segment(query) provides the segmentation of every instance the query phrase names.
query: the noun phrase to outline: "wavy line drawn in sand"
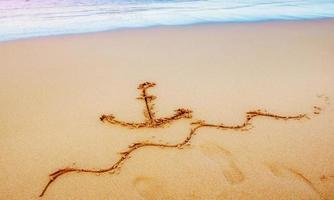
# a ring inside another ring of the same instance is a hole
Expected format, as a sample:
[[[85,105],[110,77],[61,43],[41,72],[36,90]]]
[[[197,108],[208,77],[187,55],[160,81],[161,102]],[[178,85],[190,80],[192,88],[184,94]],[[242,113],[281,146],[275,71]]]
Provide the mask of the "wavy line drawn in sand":
[[[47,191],[50,186],[60,177],[66,174],[73,173],[84,173],[97,174],[110,173],[112,174],[121,169],[122,165],[129,159],[131,154],[139,149],[151,147],[152,148],[172,148],[181,149],[187,145],[190,145],[191,141],[197,133],[197,130],[204,128],[214,128],[224,130],[233,130],[246,131],[252,128],[252,120],[257,117],[263,117],[270,118],[278,120],[300,120],[306,118],[308,118],[306,114],[300,114],[292,116],[285,116],[271,113],[264,110],[257,110],[251,111],[245,113],[245,119],[243,123],[238,125],[212,124],[202,120],[197,121],[190,124],[192,127],[186,137],[181,141],[177,143],[173,144],[163,143],[141,142],[136,142],[129,145],[127,150],[121,152],[118,160],[108,168],[96,169],[91,169],[68,167],[57,170],[49,175],[49,181],[44,187],[42,191],[39,196],[42,197]],[[152,110],[152,106],[151,102],[154,97],[147,96],[146,89],[154,86],[156,84],[148,82],[146,82],[142,84],[137,88],[142,90],[142,95],[140,98],[145,100],[147,111],[147,121],[140,123],[128,123],[124,122],[116,121],[113,116],[108,121],[108,116],[103,115],[101,120],[103,121],[106,120],[112,124],[120,125],[129,128],[153,128],[164,127],[165,124],[170,123],[170,120],[163,120],[167,118],[155,119]],[[186,117],[191,117],[191,111],[186,110],[185,114],[180,116]],[[179,116],[181,115],[174,115]]]
[[[317,95],[317,98],[323,101],[318,105],[314,105],[313,108],[313,114],[316,115],[322,114],[321,113],[324,109],[326,106],[330,105],[330,98],[327,96],[323,94],[319,95]]]
[[[296,179],[303,182],[319,196],[321,200],[326,200],[321,193],[312,182],[309,178],[308,178],[301,172],[295,169],[292,169],[292,168],[274,164],[265,164],[269,169],[272,173],[274,175],[277,177],[290,178]]]
[[[108,122],[115,125],[119,125],[125,127],[133,129],[144,128],[154,128],[163,127],[167,125],[167,124],[171,124],[174,121],[184,118],[192,118],[192,111],[188,109],[182,108],[175,110],[175,114],[173,116],[160,118],[156,118],[155,115],[154,109],[154,105],[153,101],[157,98],[153,95],[149,95],[147,91],[148,89],[154,87],[156,84],[152,82],[145,82],[141,84],[140,84],[137,89],[141,91],[141,92],[140,96],[136,99],[144,101],[145,107],[143,113],[146,121],[137,123],[135,122],[127,122],[121,121],[116,119],[114,115],[110,114],[111,115],[101,115],[100,120],[104,122]]]
[[[326,105],[330,105],[330,98],[327,96],[323,94],[320,94],[316,96],[320,99],[324,99],[323,100]]]
[[[334,174],[332,175],[321,175],[320,178],[321,181],[327,181],[331,179],[334,179]]]
[[[313,106],[314,112],[313,110],[313,114],[317,114],[316,115],[320,114],[320,113],[322,109],[318,106]]]

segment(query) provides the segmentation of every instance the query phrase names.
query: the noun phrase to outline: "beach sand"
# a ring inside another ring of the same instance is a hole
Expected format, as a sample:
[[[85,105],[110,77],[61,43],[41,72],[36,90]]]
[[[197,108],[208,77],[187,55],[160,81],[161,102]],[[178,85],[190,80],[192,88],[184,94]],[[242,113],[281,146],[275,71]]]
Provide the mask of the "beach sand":
[[[130,199],[208,199],[212,200],[235,199],[334,199],[334,20],[314,20],[316,21],[243,23],[220,24],[123,30],[103,33],[42,38],[0,43],[0,199],[62,199]],[[138,85],[146,81],[157,83],[155,87],[147,89],[146,94],[158,97],[154,101],[155,119],[171,116],[177,108],[192,109],[192,118],[182,118],[160,127],[129,128],[98,119],[104,114],[112,114],[119,120],[127,122],[145,122],[148,127],[150,118],[142,114],[146,107],[145,101],[136,99],[142,91],[137,89]],[[119,166],[104,173],[65,173],[52,182],[42,197],[38,197],[50,179],[48,175],[60,169],[83,169],[96,170],[110,168],[123,156],[118,153],[131,149],[128,145],[139,142],[174,145],[182,143],[197,125],[190,123],[203,120],[209,125],[198,128],[187,143],[178,147],[138,146],[129,154],[123,154],[125,158]],[[243,131],[238,128],[217,128],[217,126],[242,125],[246,119],[246,112],[259,110],[269,116],[253,116]],[[267,113],[283,116],[303,116],[298,119],[276,119]]]

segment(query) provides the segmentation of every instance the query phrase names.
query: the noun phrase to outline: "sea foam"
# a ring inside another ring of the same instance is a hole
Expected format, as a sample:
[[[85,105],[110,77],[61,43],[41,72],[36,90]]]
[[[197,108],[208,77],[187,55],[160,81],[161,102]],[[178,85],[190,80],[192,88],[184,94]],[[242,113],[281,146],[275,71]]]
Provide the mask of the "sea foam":
[[[296,20],[325,18],[334,17],[334,0],[278,0],[274,1],[262,0],[181,0],[90,0],[51,0],[47,1],[43,0],[0,0],[0,41],[13,40],[17,39],[41,36],[96,32],[116,29],[168,25],[183,25],[199,23],[224,22],[241,22],[275,20]]]

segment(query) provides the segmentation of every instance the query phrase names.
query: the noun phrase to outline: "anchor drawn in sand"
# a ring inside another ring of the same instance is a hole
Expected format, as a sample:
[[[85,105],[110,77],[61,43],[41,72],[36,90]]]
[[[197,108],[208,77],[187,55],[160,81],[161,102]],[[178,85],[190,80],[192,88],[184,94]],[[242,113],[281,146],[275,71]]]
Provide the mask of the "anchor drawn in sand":
[[[170,117],[156,118],[155,115],[154,108],[154,104],[153,102],[156,98],[156,96],[148,94],[147,91],[150,88],[154,87],[156,84],[152,82],[145,82],[141,84],[140,84],[137,89],[142,91],[140,95],[137,99],[144,101],[145,105],[144,112],[145,121],[143,122],[135,123],[137,122],[127,122],[121,121],[116,119],[114,115],[110,114],[111,115],[101,115],[100,120],[104,122],[108,122],[112,124],[120,125],[125,127],[133,129],[136,128],[154,128],[163,127],[173,122],[174,121],[184,118],[191,118],[192,116],[192,111],[188,109],[180,108],[176,110],[174,115]]]

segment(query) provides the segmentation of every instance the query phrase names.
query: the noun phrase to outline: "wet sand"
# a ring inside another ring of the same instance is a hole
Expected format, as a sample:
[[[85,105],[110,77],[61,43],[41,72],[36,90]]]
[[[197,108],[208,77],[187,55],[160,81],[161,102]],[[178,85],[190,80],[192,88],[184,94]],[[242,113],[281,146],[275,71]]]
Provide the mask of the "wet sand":
[[[334,20],[314,21],[226,24],[123,30],[105,33],[43,38],[0,43],[0,199],[225,199],[334,199],[334,109],[332,101],[334,97]],[[146,97],[152,95],[158,97],[149,104],[145,103],[145,97],[137,87],[146,80],[157,84],[147,90]],[[53,180],[42,197],[38,197],[50,180],[49,174],[71,170]],[[191,115],[183,114],[171,121],[160,120],[175,116],[175,110],[180,108],[191,111]],[[142,127],[133,127],[123,124],[128,122]],[[114,168],[105,171],[115,165],[125,155],[124,159]],[[148,112],[148,106],[155,114]],[[110,118],[99,119],[104,115]],[[123,123],[115,123],[115,119]]]

